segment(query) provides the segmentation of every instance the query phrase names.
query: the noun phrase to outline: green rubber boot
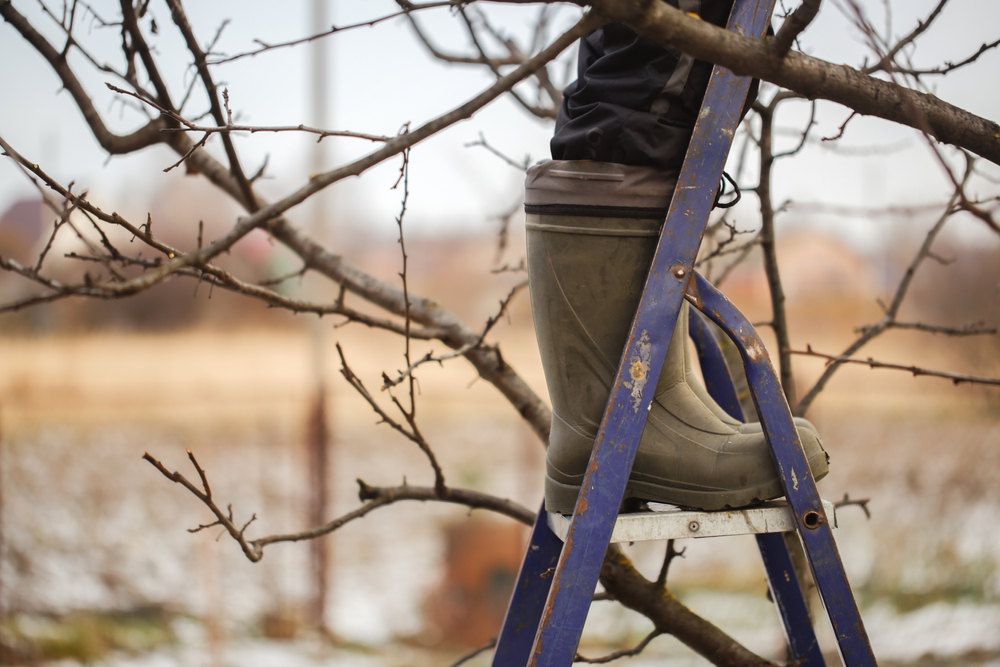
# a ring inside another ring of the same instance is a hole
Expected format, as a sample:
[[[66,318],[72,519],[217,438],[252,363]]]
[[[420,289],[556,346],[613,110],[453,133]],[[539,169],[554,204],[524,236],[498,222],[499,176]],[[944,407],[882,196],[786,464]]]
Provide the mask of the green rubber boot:
[[[722,330],[706,317],[706,322],[722,348],[723,354],[730,368],[738,399],[746,417],[746,422],[752,424],[760,422],[752,401],[745,372],[742,365],[742,359],[735,345]],[[728,414],[722,407],[718,405],[694,374],[690,346],[684,344],[685,379],[692,391],[720,420],[729,425],[734,426],[743,423]],[[794,418],[796,426],[799,430],[809,431],[813,437],[818,438],[818,432],[810,422],[801,418]],[[681,316],[691,317],[687,302],[682,305]],[[688,332],[687,319],[680,331]]]
[[[529,204],[527,217],[528,263],[531,298],[537,338],[553,410],[553,421],[547,454],[545,488],[546,510],[567,514],[572,513],[657,242],[662,217],[651,218],[537,214]],[[624,497],[708,510],[740,507],[783,496],[781,484],[759,424],[743,424],[726,416],[693,377],[687,343],[687,307],[685,303],[677,322]],[[828,473],[828,459],[814,428],[804,420],[797,420],[799,435],[816,480]],[[568,189],[593,187],[594,180],[578,176]],[[587,163],[590,172],[603,163]]]

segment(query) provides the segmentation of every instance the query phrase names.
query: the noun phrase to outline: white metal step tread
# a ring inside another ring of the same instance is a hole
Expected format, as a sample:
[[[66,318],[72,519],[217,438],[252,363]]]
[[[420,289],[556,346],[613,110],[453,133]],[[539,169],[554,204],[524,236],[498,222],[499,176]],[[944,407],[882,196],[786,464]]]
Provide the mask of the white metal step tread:
[[[793,531],[795,527],[791,511],[785,500],[776,500],[746,509],[711,511],[685,510],[671,505],[649,502],[650,512],[619,514],[611,539],[612,543],[751,534]],[[568,532],[571,517],[555,513],[548,513],[549,528],[562,540]],[[822,500],[824,509],[832,527],[837,528],[835,506],[831,501]]]

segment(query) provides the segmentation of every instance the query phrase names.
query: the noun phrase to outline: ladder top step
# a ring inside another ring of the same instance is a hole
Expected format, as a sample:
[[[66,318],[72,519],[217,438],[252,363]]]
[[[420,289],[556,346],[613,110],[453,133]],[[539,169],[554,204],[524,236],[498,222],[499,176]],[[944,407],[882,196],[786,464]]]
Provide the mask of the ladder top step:
[[[610,541],[614,543],[704,537],[783,532],[796,530],[790,508],[784,500],[777,500],[748,508],[714,511],[684,510],[675,506],[650,502],[649,506],[652,511],[623,514],[619,515]],[[571,517],[555,513],[548,513],[549,528],[563,541],[568,531]],[[822,500],[824,509],[832,527],[837,527],[835,507],[831,501]]]

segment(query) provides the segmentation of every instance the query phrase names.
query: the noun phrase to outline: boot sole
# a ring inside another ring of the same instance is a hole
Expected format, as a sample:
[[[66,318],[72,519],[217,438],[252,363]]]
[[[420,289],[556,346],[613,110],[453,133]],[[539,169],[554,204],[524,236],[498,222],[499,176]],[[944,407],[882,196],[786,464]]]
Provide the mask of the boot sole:
[[[702,491],[673,487],[634,479],[630,479],[626,487],[623,501],[632,498],[675,505],[686,508],[707,511],[736,509],[783,497],[783,491],[778,481],[771,485],[751,489]],[[545,473],[545,511],[568,515],[573,513],[581,486],[559,482]],[[826,476],[829,470],[828,457],[825,451],[819,451],[809,463],[817,481]]]

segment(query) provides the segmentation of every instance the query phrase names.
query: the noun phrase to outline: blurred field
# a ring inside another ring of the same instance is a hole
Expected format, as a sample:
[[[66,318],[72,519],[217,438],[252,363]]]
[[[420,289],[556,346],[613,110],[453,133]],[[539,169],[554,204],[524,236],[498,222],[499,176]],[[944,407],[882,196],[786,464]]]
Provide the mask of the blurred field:
[[[259,664],[237,658],[255,645],[262,656],[281,621],[301,626],[301,606],[309,594],[305,545],[271,545],[261,563],[251,565],[232,542],[212,531],[191,535],[184,531],[209,519],[197,502],[139,458],[145,450],[193,478],[183,450],[192,449],[207,470],[218,498],[231,502],[238,522],[259,516],[248,532],[255,536],[303,528],[306,487],[304,428],[317,372],[315,342],[306,326],[200,326],[169,332],[94,331],[80,334],[8,335],[0,340],[0,423],[2,427],[3,559],[0,569],[0,602],[9,619],[0,639],[25,645],[68,632],[64,621],[75,613],[150,610],[171,617],[169,637],[153,641],[171,664]],[[997,664],[1000,644],[1000,392],[895,372],[845,367],[810,412],[832,456],[831,475],[819,485],[826,498],[870,498],[871,520],[854,506],[842,509],[837,539],[864,608],[876,653],[888,664]],[[445,658],[431,648],[443,639],[425,616],[427,601],[443,579],[443,533],[467,514],[459,508],[400,504],[344,528],[331,539],[330,626],[347,644],[276,643],[280,664],[442,664]],[[461,358],[420,370],[418,412],[422,428],[442,460],[449,483],[488,491],[534,507],[541,497],[542,447],[508,404]],[[331,467],[335,514],[357,506],[355,477],[372,484],[431,483],[430,467],[417,449],[385,427],[339,376],[335,343],[340,342],[354,371],[372,388],[404,364],[400,339],[356,326],[324,329],[320,371],[328,383],[328,415],[334,438]],[[765,585],[751,541],[694,541],[670,577],[680,597],[763,655],[781,656],[781,630],[764,597]],[[1000,374],[995,340],[961,348],[940,337],[894,332],[861,353],[876,358],[994,376]],[[794,346],[839,353],[856,326],[880,317],[872,300],[830,297],[792,302]],[[524,293],[492,334],[509,362],[541,396],[546,395]],[[588,628],[587,654],[626,645],[649,630],[627,613],[598,608]],[[507,276],[483,285],[469,281],[451,304],[472,322],[484,321],[515,280]],[[489,263],[489,244],[431,252],[426,265],[461,256],[462,276]],[[655,573],[663,545],[635,545],[630,551],[647,573]],[[802,392],[822,370],[822,361],[797,359],[796,383]],[[691,665],[671,638],[657,639],[647,653]],[[735,285],[732,295],[754,320],[766,317],[768,308]],[[419,293],[432,294],[449,280],[429,274]],[[102,657],[119,644],[107,639],[106,645],[76,650]],[[441,345],[416,344],[414,354],[445,351]]]

